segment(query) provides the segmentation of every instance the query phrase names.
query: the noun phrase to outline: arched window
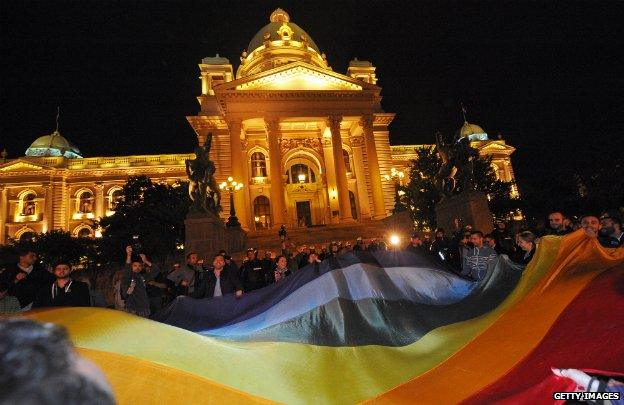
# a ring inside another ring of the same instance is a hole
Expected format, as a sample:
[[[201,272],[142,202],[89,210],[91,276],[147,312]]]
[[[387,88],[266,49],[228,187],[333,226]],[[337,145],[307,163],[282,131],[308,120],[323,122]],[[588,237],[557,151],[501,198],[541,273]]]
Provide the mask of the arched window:
[[[345,165],[346,170],[347,174],[351,172],[350,159],[348,151],[347,152],[344,148],[342,151]]]
[[[80,238],[88,238],[92,236],[92,232],[90,228],[86,227],[82,227],[84,228],[80,228],[77,233],[76,236]]]
[[[266,160],[265,155],[261,152],[256,152],[251,155],[251,169],[252,177],[256,178],[257,177],[267,177]]]
[[[123,198],[123,190],[119,188],[115,188],[110,194],[109,207],[110,211],[115,211],[119,203]]]
[[[18,239],[21,241],[32,241],[36,235],[36,234],[34,231],[30,230],[26,230],[19,235]]]
[[[289,173],[287,170],[287,175],[290,174],[288,182],[293,184],[302,183],[315,183],[316,181],[315,175],[314,171],[310,169],[307,165],[299,163],[291,166]]]
[[[81,213],[91,213],[93,210],[93,199],[94,201],[93,194],[89,191],[82,191],[78,197],[79,199],[78,212]]]
[[[270,215],[270,203],[269,199],[265,196],[262,195],[255,198],[253,204],[254,214],[254,218],[256,229],[266,229],[271,226]]]
[[[36,195],[32,192],[29,193],[23,196],[22,201],[22,206],[21,215],[24,216],[28,216],[35,215],[36,211],[36,203],[35,201]]]

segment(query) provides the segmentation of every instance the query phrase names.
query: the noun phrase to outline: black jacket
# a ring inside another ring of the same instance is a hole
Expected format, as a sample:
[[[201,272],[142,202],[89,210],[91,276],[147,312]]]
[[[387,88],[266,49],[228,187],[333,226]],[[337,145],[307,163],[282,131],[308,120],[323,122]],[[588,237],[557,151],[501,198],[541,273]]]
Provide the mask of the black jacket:
[[[15,264],[5,270],[2,274],[2,280],[6,281],[11,286],[9,289],[9,295],[15,296],[18,300],[22,309],[36,300],[39,293],[42,287],[51,285],[51,283],[55,281],[54,275],[41,267],[35,265],[30,273],[25,278],[18,282],[15,282],[17,274],[23,271]]]
[[[213,270],[210,270],[199,273],[195,283],[195,290],[193,296],[196,298],[212,298],[214,295],[214,291],[217,280]],[[220,277],[220,287],[223,295],[233,293],[239,290],[243,290],[243,287],[237,275],[226,266],[221,272]]]
[[[89,307],[91,304],[89,288],[87,284],[76,280],[71,280],[64,288],[60,288],[53,283],[47,286],[41,287],[33,305],[33,307]],[[52,296],[54,288],[54,299]]]
[[[240,272],[240,278],[246,292],[254,290],[259,289],[267,285],[267,273],[263,264],[259,259],[255,259],[245,261],[241,267]]]

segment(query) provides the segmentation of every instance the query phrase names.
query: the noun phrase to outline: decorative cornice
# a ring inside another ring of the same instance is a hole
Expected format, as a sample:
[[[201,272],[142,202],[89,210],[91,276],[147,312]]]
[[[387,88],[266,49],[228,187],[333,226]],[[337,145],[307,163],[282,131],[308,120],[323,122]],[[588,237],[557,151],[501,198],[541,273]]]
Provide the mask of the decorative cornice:
[[[373,119],[373,125],[383,125],[387,126],[388,125],[394,120],[395,114],[391,113],[383,113],[379,114],[374,114]]]
[[[342,92],[334,91],[310,91],[312,90],[298,91],[269,90],[265,91],[247,91],[243,92],[237,91],[231,91],[225,92],[220,95],[223,99],[239,99],[262,100],[279,100],[306,99],[339,99],[343,100],[350,99],[360,99],[366,101],[371,101],[375,100],[375,95],[367,92],[352,92],[346,91]]]
[[[322,156],[322,145],[320,139],[310,138],[303,139],[282,139],[279,141],[280,147],[280,151],[282,156],[292,149],[301,148],[308,148],[314,150]]]
[[[224,118],[217,116],[200,116],[186,116],[187,120],[196,131],[201,130],[207,130],[226,129],[228,128],[228,124]]]

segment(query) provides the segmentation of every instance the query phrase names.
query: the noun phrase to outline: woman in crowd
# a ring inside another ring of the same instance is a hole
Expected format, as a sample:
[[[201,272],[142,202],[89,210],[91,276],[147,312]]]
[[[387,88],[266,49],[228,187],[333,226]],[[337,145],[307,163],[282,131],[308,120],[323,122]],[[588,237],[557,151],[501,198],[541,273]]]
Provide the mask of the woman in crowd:
[[[519,264],[527,265],[531,260],[535,252],[536,248],[536,242],[535,244],[536,236],[532,232],[528,231],[524,231],[516,235],[516,244],[522,249],[518,252],[518,256],[516,260]]]
[[[275,261],[274,282],[278,282],[287,276],[291,274],[291,272],[288,267],[288,261],[285,255],[278,255]]]

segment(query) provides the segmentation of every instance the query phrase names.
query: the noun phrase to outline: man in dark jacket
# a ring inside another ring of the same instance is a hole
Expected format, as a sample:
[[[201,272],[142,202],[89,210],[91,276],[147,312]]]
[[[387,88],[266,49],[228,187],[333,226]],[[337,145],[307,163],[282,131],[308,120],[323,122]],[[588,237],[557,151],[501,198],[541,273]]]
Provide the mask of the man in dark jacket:
[[[132,254],[133,250],[131,246],[126,246],[126,263],[120,286],[120,291],[125,303],[125,311],[143,317],[149,317],[150,313],[150,303],[146,289],[146,282],[152,280],[151,274],[141,274],[143,271],[143,262],[136,260],[132,260]]]
[[[55,277],[49,272],[37,264],[37,255],[34,251],[26,249],[19,252],[19,260],[17,264],[7,269],[2,273],[1,278],[10,286],[9,291],[9,295],[15,296],[18,300],[22,309],[29,309],[38,294],[43,286],[48,286],[55,281]]]
[[[89,287],[86,283],[76,280],[70,279],[71,268],[69,264],[62,262],[55,264],[54,271],[55,281],[49,285],[42,287],[34,302],[33,307],[53,307],[57,306],[64,307],[87,307],[91,306]]]
[[[267,279],[264,265],[257,257],[257,251],[250,247],[247,251],[247,256],[240,269],[240,279],[246,292],[252,291],[263,287],[267,285]]]
[[[620,217],[610,212],[604,212],[600,217],[600,229],[598,233],[599,237],[599,241],[603,246],[616,248],[624,246],[624,233],[622,229],[622,221]]]
[[[243,288],[235,272],[226,267],[226,261],[222,254],[216,254],[213,260],[213,269],[203,273],[201,278],[198,278],[194,294],[195,298],[208,298],[219,297],[225,294],[235,293],[237,297],[241,296],[243,292]]]

